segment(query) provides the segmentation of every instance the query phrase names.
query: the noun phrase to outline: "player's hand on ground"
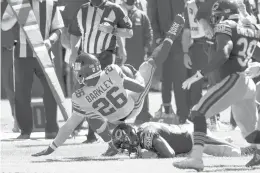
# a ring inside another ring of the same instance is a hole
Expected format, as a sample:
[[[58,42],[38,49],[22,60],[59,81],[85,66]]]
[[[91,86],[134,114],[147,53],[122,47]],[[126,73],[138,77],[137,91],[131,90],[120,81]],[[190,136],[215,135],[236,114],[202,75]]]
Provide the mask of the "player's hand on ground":
[[[38,153],[32,154],[33,157],[37,157],[41,156],[48,155],[54,152],[54,150],[50,147],[48,147],[48,148]]]
[[[192,67],[192,62],[190,57],[187,52],[186,54],[185,52],[184,57],[184,65],[187,69],[191,69],[192,68],[191,65]]]
[[[182,87],[185,91],[185,89],[188,90],[189,90],[192,84],[198,81],[203,78],[203,77],[199,71],[191,77],[184,81],[182,85]]]
[[[44,43],[48,51],[52,46],[51,43],[49,39],[45,39],[47,40],[44,40]]]
[[[249,78],[254,78],[260,75],[260,63],[256,62],[251,62],[253,63],[249,63],[248,66],[248,67],[245,72],[247,76],[251,77]]]

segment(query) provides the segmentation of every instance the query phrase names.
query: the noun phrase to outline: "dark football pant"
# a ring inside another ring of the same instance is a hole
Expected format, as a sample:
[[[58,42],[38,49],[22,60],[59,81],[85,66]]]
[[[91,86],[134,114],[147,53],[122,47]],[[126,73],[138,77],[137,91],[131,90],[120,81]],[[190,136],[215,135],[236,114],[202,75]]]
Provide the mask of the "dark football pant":
[[[39,78],[43,87],[44,92],[43,97],[43,101],[45,109],[46,124],[45,131],[48,132],[57,132],[59,128],[57,122],[57,105],[47,81],[43,71],[39,63],[36,58],[30,57],[24,58],[15,58],[15,76],[16,80],[15,85],[15,104],[16,118],[19,126],[21,130],[21,134],[31,134],[33,126],[33,118],[31,104],[31,93],[34,73]]]
[[[4,47],[2,47],[2,56],[1,61],[2,59],[1,70],[1,74],[3,87],[5,91],[7,98],[9,101],[11,108],[12,114],[14,117],[14,97],[15,99],[13,84],[13,69],[12,64],[13,64],[12,50],[10,50]]]
[[[174,92],[176,105],[177,110],[176,113],[180,118],[181,119],[186,120],[189,114],[189,108],[187,102],[187,91],[186,91],[182,89],[182,84],[185,80],[187,77],[187,70],[184,65],[183,62],[183,54],[180,50],[176,50],[176,47],[173,46],[166,60],[163,64],[162,69],[162,98],[163,104],[166,104],[171,103],[172,99],[172,87]],[[165,108],[165,113],[169,113],[170,109],[170,107],[165,105],[164,110]]]
[[[195,40],[192,46],[190,47],[189,52],[192,63],[192,68],[189,72],[188,76],[190,77],[196,73],[199,70],[205,67],[208,63],[208,56],[206,53],[207,50],[206,50],[204,46],[205,44],[198,42]],[[201,80],[193,84],[187,94],[188,96],[187,102],[190,110],[193,106],[198,103],[200,99],[202,96],[202,92],[204,81],[205,80]]]

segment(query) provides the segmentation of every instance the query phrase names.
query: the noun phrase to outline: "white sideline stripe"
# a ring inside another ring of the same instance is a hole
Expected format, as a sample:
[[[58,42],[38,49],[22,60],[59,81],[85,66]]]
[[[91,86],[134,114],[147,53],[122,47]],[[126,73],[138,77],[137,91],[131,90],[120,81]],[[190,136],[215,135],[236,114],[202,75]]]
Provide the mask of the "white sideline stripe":
[[[40,28],[39,27],[38,24],[34,24],[36,25],[30,25],[22,27],[24,28],[24,30],[28,31],[32,30],[36,30]]]
[[[14,5],[12,6],[14,10],[18,10],[19,8],[19,10],[23,8],[31,7],[30,3],[26,3],[24,4]]]
[[[10,131],[8,132],[1,132],[0,135],[0,140],[10,140],[10,141],[14,139],[20,135],[20,133],[14,133]],[[32,132],[30,137],[33,138],[40,138],[38,139],[43,138],[44,140],[45,136],[45,132]],[[85,140],[85,136],[88,132],[88,130],[83,129],[81,130],[80,131],[77,136],[77,138],[82,136]],[[20,140],[15,140],[18,141]],[[22,139],[21,141],[23,141]]]

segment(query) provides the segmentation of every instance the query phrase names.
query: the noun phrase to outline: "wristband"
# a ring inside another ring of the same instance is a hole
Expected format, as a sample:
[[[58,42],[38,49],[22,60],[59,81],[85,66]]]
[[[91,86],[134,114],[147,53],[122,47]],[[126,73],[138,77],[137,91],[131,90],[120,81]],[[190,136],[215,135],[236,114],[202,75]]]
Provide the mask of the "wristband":
[[[49,147],[54,150],[58,148],[58,146],[53,142],[52,142]]]

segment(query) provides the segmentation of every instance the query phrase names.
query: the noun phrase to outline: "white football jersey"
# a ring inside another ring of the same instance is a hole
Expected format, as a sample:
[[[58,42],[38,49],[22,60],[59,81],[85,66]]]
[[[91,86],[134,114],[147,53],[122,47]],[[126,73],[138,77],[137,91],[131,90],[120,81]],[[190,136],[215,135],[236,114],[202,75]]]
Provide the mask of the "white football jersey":
[[[73,112],[82,116],[88,117],[93,116],[102,116],[106,118],[110,122],[117,121],[125,117],[130,114],[134,107],[134,102],[132,98],[128,94],[123,86],[124,76],[122,71],[120,67],[114,64],[108,66],[101,72],[99,82],[94,86],[85,86],[75,91],[72,96]]]

